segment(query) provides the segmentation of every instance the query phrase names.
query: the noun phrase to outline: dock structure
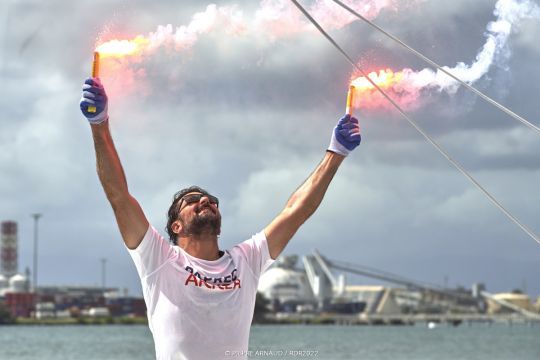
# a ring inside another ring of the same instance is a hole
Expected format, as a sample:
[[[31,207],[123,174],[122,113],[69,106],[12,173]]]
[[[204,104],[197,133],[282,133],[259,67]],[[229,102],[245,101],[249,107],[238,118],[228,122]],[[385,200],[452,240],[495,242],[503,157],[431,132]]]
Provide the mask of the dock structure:
[[[484,324],[491,325],[495,324],[516,325],[526,325],[533,326],[540,325],[540,319],[522,316],[519,314],[434,314],[368,314],[364,313],[358,314],[312,314],[290,313],[277,313],[275,314],[267,314],[266,319],[271,322],[280,323],[321,324],[352,325],[422,325],[435,324],[456,326],[461,325]]]

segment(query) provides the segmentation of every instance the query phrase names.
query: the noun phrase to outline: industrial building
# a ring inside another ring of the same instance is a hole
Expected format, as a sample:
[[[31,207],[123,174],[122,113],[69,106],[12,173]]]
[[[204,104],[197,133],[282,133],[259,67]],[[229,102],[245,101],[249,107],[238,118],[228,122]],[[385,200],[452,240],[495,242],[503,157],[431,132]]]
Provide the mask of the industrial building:
[[[143,298],[132,297],[116,288],[107,288],[95,286],[41,286],[34,288],[31,284],[29,278],[29,270],[24,274],[18,272],[18,246],[17,223],[13,221],[3,221],[1,225],[0,254],[0,300],[9,311],[13,317],[33,317],[40,319],[55,317],[101,316],[145,316],[147,312]]]
[[[321,257],[316,254],[302,257],[303,269],[298,266],[298,256],[283,256],[277,259],[276,263],[261,276],[258,289],[270,302],[273,311],[290,313],[299,312],[331,312],[352,314],[367,311],[397,311],[393,297],[389,296],[390,289],[380,286],[369,286],[347,285],[345,281],[345,274],[341,273],[336,276],[331,272],[327,262]]]
[[[396,299],[396,294],[404,291],[380,286],[346,285],[345,273],[340,273],[336,276],[331,271],[328,263],[318,255],[310,255],[302,257],[303,269],[298,266],[298,255],[279,257],[274,266],[268,270],[261,276],[258,289],[270,302],[273,311],[290,313],[299,312],[328,312],[353,314],[362,312],[377,313],[398,313],[402,311]],[[401,302],[417,306],[418,293],[408,293],[410,300]]]
[[[483,284],[475,284],[469,289],[460,288],[450,289],[409,279],[384,271],[357,265],[327,259],[315,250],[314,253],[302,257],[303,268],[298,265],[299,256],[285,256],[278,259],[274,265],[261,276],[258,290],[269,300],[272,311],[280,313],[309,313],[361,314],[379,316],[402,314],[491,314],[507,312],[516,312],[529,317],[534,317],[534,307],[527,295],[519,294],[488,294]],[[350,285],[346,283],[346,274],[354,274],[391,284],[391,286],[375,285]]]
[[[492,314],[507,313],[513,312],[509,306],[504,306],[505,303],[511,304],[520,308],[527,311],[535,312],[535,307],[531,301],[530,297],[526,294],[520,293],[498,293],[500,294],[495,294],[490,298],[488,300],[488,313]]]
[[[5,277],[10,277],[16,274],[18,270],[18,254],[17,227],[17,223],[13,221],[5,221],[1,223],[1,245],[0,250],[1,264],[0,271]]]
[[[14,317],[28,317],[34,306],[35,300],[34,294],[30,292],[30,284],[28,274],[23,274],[18,272],[18,230],[17,223],[13,221],[3,221],[1,224],[0,249],[0,299],[4,300],[5,305]]]
[[[13,221],[3,221],[1,224],[0,247],[0,297],[9,292],[14,293],[19,293],[28,292],[30,289],[30,284],[28,278],[28,274],[23,274],[18,272],[18,246],[17,223]]]

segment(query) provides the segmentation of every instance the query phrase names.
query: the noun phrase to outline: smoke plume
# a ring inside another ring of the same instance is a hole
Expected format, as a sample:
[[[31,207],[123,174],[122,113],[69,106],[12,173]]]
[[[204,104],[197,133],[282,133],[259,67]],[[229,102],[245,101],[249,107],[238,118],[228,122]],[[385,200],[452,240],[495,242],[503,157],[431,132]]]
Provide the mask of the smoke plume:
[[[459,62],[453,67],[444,66],[443,68],[469,84],[473,84],[486,75],[495,62],[503,68],[512,54],[508,46],[508,39],[513,29],[523,18],[540,18],[540,11],[538,6],[529,0],[500,0],[496,3],[494,13],[496,20],[488,23],[485,34],[486,39],[485,43],[476,56],[475,61],[470,64]],[[454,95],[460,87],[460,83],[439,70],[435,71],[428,68],[418,71],[407,68],[399,72],[394,72],[388,68],[377,73],[372,73],[368,76],[392,97],[399,104],[406,109],[413,110],[425,104],[428,93],[437,92],[444,92],[450,95]],[[367,109],[390,108],[391,104],[364,78],[360,77],[353,80],[353,84],[356,84],[358,93],[356,105]]]

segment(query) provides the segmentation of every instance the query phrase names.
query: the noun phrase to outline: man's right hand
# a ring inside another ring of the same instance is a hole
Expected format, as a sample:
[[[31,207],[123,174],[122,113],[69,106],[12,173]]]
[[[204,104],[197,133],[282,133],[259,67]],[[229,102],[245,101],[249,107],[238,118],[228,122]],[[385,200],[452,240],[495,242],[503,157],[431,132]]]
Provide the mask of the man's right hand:
[[[360,144],[361,138],[359,124],[358,120],[350,115],[346,115],[340,119],[333,131],[330,144],[328,150],[343,156],[346,156]]]
[[[90,124],[99,124],[108,120],[108,99],[104,88],[99,79],[100,78],[88,78],[83,85],[83,93],[80,102],[80,108],[84,116],[86,117]],[[95,108],[95,112],[88,112],[90,106]]]

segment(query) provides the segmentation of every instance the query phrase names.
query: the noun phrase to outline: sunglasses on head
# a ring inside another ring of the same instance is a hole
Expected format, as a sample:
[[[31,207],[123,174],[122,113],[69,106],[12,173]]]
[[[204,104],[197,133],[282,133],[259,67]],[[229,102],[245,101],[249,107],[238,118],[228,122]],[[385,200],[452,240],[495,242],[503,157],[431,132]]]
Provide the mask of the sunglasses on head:
[[[179,209],[182,209],[183,203],[187,205],[199,202],[202,197],[206,197],[208,198],[210,203],[219,206],[219,202],[218,198],[212,195],[208,194],[194,193],[196,194],[188,194],[182,197],[179,202]]]

